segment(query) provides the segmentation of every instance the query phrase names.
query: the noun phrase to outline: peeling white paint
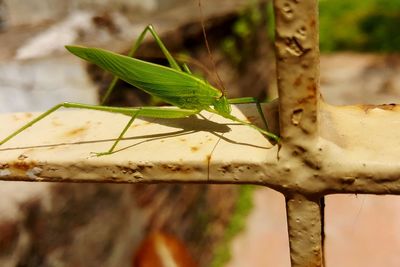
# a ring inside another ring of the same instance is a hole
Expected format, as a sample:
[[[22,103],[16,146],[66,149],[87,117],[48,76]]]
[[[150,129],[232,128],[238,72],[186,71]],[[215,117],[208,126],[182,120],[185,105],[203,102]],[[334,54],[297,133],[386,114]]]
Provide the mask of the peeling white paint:
[[[43,169],[39,167],[35,167],[31,169],[29,169],[26,173],[27,177],[31,178],[32,179],[36,179],[41,178],[36,175],[40,175],[43,170]]]
[[[8,169],[0,169],[0,177],[2,177],[5,176],[3,177],[10,176],[11,175],[11,171]]]

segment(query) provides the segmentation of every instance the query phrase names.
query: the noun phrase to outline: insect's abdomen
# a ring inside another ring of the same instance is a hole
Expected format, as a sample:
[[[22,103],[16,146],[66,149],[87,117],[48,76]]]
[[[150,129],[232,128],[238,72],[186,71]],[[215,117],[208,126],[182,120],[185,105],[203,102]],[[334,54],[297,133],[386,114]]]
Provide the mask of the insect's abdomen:
[[[152,95],[157,97],[170,104],[183,108],[200,110],[211,105],[222,96],[221,92],[204,81],[192,75],[163,66],[124,56],[120,55],[101,49],[70,46],[66,48],[74,54],[99,66],[115,75],[121,79],[143,90]]]
[[[197,87],[187,88],[183,88],[177,84],[171,88],[169,87],[172,85],[160,84],[155,91],[155,84],[151,84],[149,89],[148,86],[141,84],[134,84],[139,88],[147,92],[152,95],[160,98],[166,102],[181,108],[201,110],[214,104],[216,100],[220,98],[219,91],[215,95],[215,91],[208,88],[202,88],[202,85],[198,85]]]

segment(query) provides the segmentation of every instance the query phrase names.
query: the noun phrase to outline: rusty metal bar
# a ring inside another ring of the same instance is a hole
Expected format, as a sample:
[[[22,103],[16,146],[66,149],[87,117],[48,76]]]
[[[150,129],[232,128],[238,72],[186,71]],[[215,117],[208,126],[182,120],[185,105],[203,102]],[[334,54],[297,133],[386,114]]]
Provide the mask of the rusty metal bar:
[[[286,171],[285,176],[292,176],[294,183],[291,187],[296,192],[315,189],[320,183],[311,178],[320,176],[315,174],[320,172],[323,165],[320,155],[322,151],[317,144],[319,136],[319,44],[318,1],[314,0],[274,0],[276,27],[276,38],[275,43],[279,97],[279,113],[280,133],[282,138],[281,151],[282,160],[281,164]],[[323,266],[322,232],[323,224],[322,217],[323,209],[320,205],[319,197],[315,198],[310,191],[308,196],[290,191],[286,193],[287,216],[292,267]]]
[[[286,201],[288,224],[290,248],[291,262],[292,267],[323,267],[322,230],[322,219],[321,212],[322,210],[320,205],[319,198],[314,199],[298,194],[286,196]]]
[[[280,107],[280,133],[284,140],[298,145],[305,146],[310,140],[313,141],[318,133],[318,111],[319,89],[319,53],[318,0],[275,0],[274,3],[276,26],[276,38],[275,42],[277,65],[277,71],[279,95]]]

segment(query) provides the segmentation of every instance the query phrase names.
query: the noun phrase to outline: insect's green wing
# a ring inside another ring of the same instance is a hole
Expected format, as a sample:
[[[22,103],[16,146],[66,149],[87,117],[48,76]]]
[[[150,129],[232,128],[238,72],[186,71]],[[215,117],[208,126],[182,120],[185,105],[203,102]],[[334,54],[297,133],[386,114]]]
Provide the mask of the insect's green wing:
[[[69,51],[79,57],[97,65],[117,76],[121,79],[143,90],[152,95],[160,98],[166,102],[181,108],[201,110],[213,105],[222,96],[221,92],[206,82],[190,74],[159,65],[128,57],[113,53],[102,49],[94,48],[88,48],[77,46],[65,46]]]

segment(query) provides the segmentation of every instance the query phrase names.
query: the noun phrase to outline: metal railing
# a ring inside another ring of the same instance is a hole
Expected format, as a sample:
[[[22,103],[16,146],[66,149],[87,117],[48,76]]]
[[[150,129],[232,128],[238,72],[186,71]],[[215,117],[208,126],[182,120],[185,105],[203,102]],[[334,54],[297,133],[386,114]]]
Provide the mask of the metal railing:
[[[119,115],[90,111],[60,112],[17,137],[0,150],[0,180],[11,180],[70,182],[88,181],[130,183],[156,183],[160,182],[256,184],[270,187],[284,194],[286,201],[292,267],[323,266],[323,199],[326,194],[349,193],[400,194],[400,165],[398,160],[400,149],[398,134],[400,130],[399,106],[393,104],[377,106],[366,105],[341,107],[331,106],[323,102],[319,93],[318,2],[314,0],[275,0],[276,28],[276,49],[279,95],[279,113],[276,101],[263,106],[270,122],[279,126],[279,131],[283,141],[278,145],[273,145],[257,132],[247,127],[227,124],[232,122],[203,112],[208,119],[194,118],[169,121],[141,121],[128,131],[117,152],[112,155],[98,158],[88,157],[90,151],[104,151],[120,130],[114,125],[124,125],[126,117]],[[4,136],[31,118],[30,114],[0,115],[1,125],[10,125],[0,128],[0,136]],[[234,108],[235,115],[255,119],[258,113],[253,105],[241,105]],[[26,138],[36,136],[40,138]]]

